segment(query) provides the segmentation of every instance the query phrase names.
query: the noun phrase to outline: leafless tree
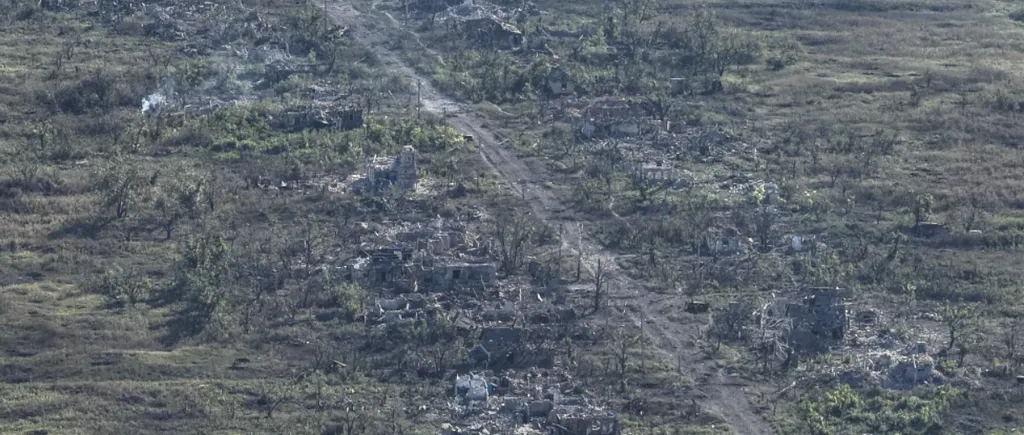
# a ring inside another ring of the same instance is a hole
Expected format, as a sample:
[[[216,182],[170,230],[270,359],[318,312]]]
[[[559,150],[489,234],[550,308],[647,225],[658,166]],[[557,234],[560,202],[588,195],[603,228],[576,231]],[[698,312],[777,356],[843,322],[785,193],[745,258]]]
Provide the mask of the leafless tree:
[[[709,338],[714,339],[715,353],[719,350],[723,341],[730,340],[741,339],[743,336],[743,330],[750,318],[751,309],[744,304],[740,303],[731,304],[725,309],[713,316],[711,325],[708,331]]]
[[[620,330],[614,333],[613,340],[613,355],[614,365],[619,382],[620,391],[624,392],[626,388],[626,377],[632,352],[639,339],[637,335],[624,330]]]
[[[601,259],[598,258],[595,271],[594,272],[594,286],[593,309],[595,313],[599,311],[604,296],[605,290],[606,271]]]
[[[1005,349],[1004,357],[1005,359],[1005,366],[1010,370],[1015,369],[1021,362],[1020,348],[1022,344],[1021,339],[1021,334],[1024,333],[1024,319],[1018,318],[1007,322],[1004,326],[1004,329],[1001,337],[1001,341]]]
[[[979,192],[973,192],[965,191],[960,193],[960,198],[953,212],[953,220],[962,227],[966,234],[978,227],[984,217],[984,211],[982,202],[984,195]]]
[[[518,213],[506,213],[498,216],[495,222],[495,237],[498,243],[502,270],[507,274],[512,274],[520,268],[524,258],[527,245],[533,232],[533,226],[526,215]]]
[[[788,360],[793,352],[787,340],[792,327],[790,318],[774,316],[771,309],[778,301],[774,298],[763,303],[758,313],[755,348],[763,372],[768,373],[771,368],[772,361],[783,359]]]
[[[757,207],[754,218],[755,233],[758,239],[760,250],[765,253],[771,249],[771,242],[775,234],[775,224],[777,216],[777,212],[774,206],[763,203]]]

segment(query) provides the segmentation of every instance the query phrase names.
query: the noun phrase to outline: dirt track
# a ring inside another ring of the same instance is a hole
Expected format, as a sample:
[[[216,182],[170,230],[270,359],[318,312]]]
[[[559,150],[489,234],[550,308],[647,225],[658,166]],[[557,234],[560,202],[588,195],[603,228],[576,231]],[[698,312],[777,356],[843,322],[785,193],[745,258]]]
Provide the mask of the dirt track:
[[[771,426],[755,413],[740,387],[733,383],[725,384],[722,371],[713,366],[697,346],[700,324],[696,321],[683,324],[664,320],[656,310],[660,305],[659,296],[645,291],[643,283],[632,280],[618,269],[614,255],[603,249],[584,233],[581,252],[591,266],[600,258],[608,274],[609,314],[638,325],[644,320],[644,330],[659,354],[673,365],[679,364],[683,373],[694,381],[693,392],[700,396],[698,403],[726,419],[735,433],[756,435],[773,433]],[[503,146],[492,133],[483,127],[484,121],[467,106],[459,103],[437,91],[428,78],[423,76],[402,61],[400,56],[386,48],[388,44],[386,33],[373,31],[380,26],[398,26],[394,20],[360,13],[349,4],[334,1],[327,6],[329,15],[340,24],[348,26],[357,42],[372,49],[390,70],[408,77],[412,83],[419,82],[422,107],[430,112],[454,114],[448,121],[464,134],[472,134],[483,159],[507,184],[510,189],[518,192],[520,180],[528,183],[529,203],[535,215],[555,226],[566,222],[563,244],[566,249],[577,249],[575,240],[579,240],[579,226],[556,215],[570,209],[540,183],[529,183],[543,178]],[[576,215],[577,219],[585,222],[586,216]]]

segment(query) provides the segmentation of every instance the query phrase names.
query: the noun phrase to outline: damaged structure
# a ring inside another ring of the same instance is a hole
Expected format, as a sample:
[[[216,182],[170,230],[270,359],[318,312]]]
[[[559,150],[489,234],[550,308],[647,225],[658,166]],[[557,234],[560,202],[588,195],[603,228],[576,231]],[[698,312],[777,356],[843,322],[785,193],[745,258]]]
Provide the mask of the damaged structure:
[[[517,49],[523,46],[525,39],[522,32],[515,26],[492,17],[485,17],[481,18],[459,22],[457,25],[464,33],[466,37],[472,39],[485,46],[501,49]]]
[[[576,128],[583,137],[588,138],[624,137],[640,135],[643,131],[643,112],[638,106],[629,101],[619,98],[605,98],[594,101],[583,110],[576,122]]]
[[[573,95],[575,92],[576,82],[562,67],[554,67],[548,74],[545,79],[545,82],[547,90],[551,95],[556,97],[569,95]]]
[[[554,362],[554,355],[551,350],[529,345],[527,340],[529,332],[526,328],[504,327],[491,327],[482,329],[479,344],[469,351],[470,362],[488,369],[503,369],[519,367],[541,367],[550,368]]]
[[[392,160],[390,164],[382,163],[378,158],[367,159],[365,177],[353,183],[353,190],[357,193],[365,191],[377,191],[393,187],[406,191],[413,189],[418,181],[418,175],[416,161],[416,150],[411,146],[406,146],[401,153]]]
[[[847,325],[846,305],[843,301],[840,288],[813,288],[807,290],[809,294],[795,301],[783,301],[772,308],[772,316],[788,318],[791,323],[788,340],[791,346],[799,352],[821,352],[843,341]]]
[[[522,31],[507,21],[513,16],[493,5],[479,4],[468,2],[448,8],[446,21],[449,31],[459,32],[467,39],[472,40],[486,47],[501,49],[519,49],[525,45],[525,39]]]
[[[440,434],[453,435],[490,433],[542,434],[559,435],[617,435],[621,432],[618,416],[590,403],[586,397],[574,393],[573,381],[565,375],[531,369],[517,372],[511,371],[498,375],[489,370],[455,376],[455,396],[460,399],[460,413],[469,417],[459,427],[445,423]]]
[[[369,243],[344,265],[346,279],[371,287],[387,287],[412,292],[420,291],[437,292],[456,290],[460,288],[480,288],[492,284],[496,279],[496,266],[476,240],[468,240],[464,230],[453,228],[446,229],[439,225],[434,227],[418,227],[395,232],[378,244]],[[399,177],[399,186],[403,186]]]

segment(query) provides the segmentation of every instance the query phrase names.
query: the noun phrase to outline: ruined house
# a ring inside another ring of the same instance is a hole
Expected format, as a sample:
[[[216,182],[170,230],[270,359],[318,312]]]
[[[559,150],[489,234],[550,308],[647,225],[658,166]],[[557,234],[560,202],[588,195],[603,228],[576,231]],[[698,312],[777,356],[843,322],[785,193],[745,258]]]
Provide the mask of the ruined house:
[[[807,290],[808,295],[797,301],[788,301],[778,305],[774,309],[776,315],[782,315],[791,320],[791,326],[789,336],[790,345],[796,350],[802,352],[817,352],[826,350],[831,346],[842,342],[847,325],[846,306],[843,301],[840,289],[828,288],[817,288]]]
[[[396,156],[390,165],[381,165],[369,159],[366,165],[366,177],[353,184],[353,190],[358,193],[367,190],[379,190],[396,187],[402,190],[412,190],[418,181],[418,176],[416,162],[416,150],[410,146],[406,146],[400,154]]]
[[[469,351],[469,358],[477,364],[482,364],[486,367],[501,366],[511,366],[515,364],[517,354],[523,349],[524,335],[522,328],[501,327],[503,328],[484,328],[481,332],[479,344]]]
[[[577,129],[585,138],[598,138],[632,136],[639,135],[643,129],[643,113],[638,106],[628,101],[617,98],[607,98],[595,101],[583,110],[577,122]]]
[[[555,97],[574,94],[576,85],[575,80],[563,69],[559,67],[555,67],[550,71],[546,77],[545,82],[548,92]]]
[[[307,107],[288,110],[274,117],[269,124],[275,129],[296,132],[312,129],[318,129],[335,128],[343,130],[357,129],[363,126],[363,113],[361,109],[350,108],[338,109],[331,109],[320,107]]]
[[[38,7],[47,11],[56,12],[73,9],[79,6],[80,2],[76,0],[40,0],[38,3]]]
[[[513,25],[490,16],[463,21],[457,24],[461,29],[466,37],[474,40],[486,46],[502,49],[517,49],[523,46],[525,39],[522,32],[518,28]]]
[[[413,254],[412,249],[401,247],[392,247],[390,248],[381,248],[370,250],[361,250],[355,259],[351,260],[345,267],[345,278],[349,281],[356,282],[370,286],[377,286],[390,284],[409,275],[411,269],[408,264]]]
[[[346,279],[369,286],[385,286],[412,291],[443,292],[464,288],[482,288],[492,284],[497,277],[495,264],[487,256],[470,247],[475,245],[473,241],[467,242],[467,235],[457,227],[444,227],[440,220],[436,225],[416,227],[390,232],[382,228],[378,232],[384,234],[377,242],[367,242],[357,255],[344,264]]]
[[[528,345],[527,340],[528,332],[525,328],[505,327],[491,327],[482,329],[478,345],[469,350],[469,359],[476,364],[491,369],[499,369],[529,367],[552,367],[554,360],[554,353],[549,349],[544,349]]]
[[[697,254],[708,256],[730,256],[747,252],[748,245],[744,243],[745,238],[740,235],[739,231],[734,228],[727,227],[713,232],[708,237],[706,241],[698,245],[699,250]]]
[[[680,171],[673,167],[666,164],[664,161],[659,160],[652,162],[641,162],[635,166],[632,175],[633,183],[644,183],[655,184],[670,187],[681,187],[684,183],[681,182]]]
[[[364,123],[363,110],[356,108],[349,108],[338,111],[336,119],[336,127],[337,127],[343,130],[350,130],[362,128]]]
[[[555,408],[551,414],[553,418],[550,418],[551,427],[554,429],[553,434],[562,435],[619,435],[619,426],[617,417],[610,413],[598,413],[591,410],[586,410],[590,412],[582,412],[576,409],[570,410],[562,408]]]
[[[496,266],[491,262],[470,263],[466,262],[456,262],[435,265],[431,267],[424,267],[418,271],[418,282],[425,288],[450,289],[460,287],[480,287],[493,283],[496,278]]]

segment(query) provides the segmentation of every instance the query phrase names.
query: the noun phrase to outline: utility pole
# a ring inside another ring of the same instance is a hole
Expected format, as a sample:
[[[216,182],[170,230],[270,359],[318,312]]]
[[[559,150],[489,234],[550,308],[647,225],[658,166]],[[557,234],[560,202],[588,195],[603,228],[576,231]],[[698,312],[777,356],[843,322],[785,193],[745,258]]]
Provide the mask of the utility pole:
[[[421,96],[421,92],[422,82],[421,80],[417,80],[417,105],[416,109],[417,117],[418,119],[420,116],[420,109],[422,105]]]

